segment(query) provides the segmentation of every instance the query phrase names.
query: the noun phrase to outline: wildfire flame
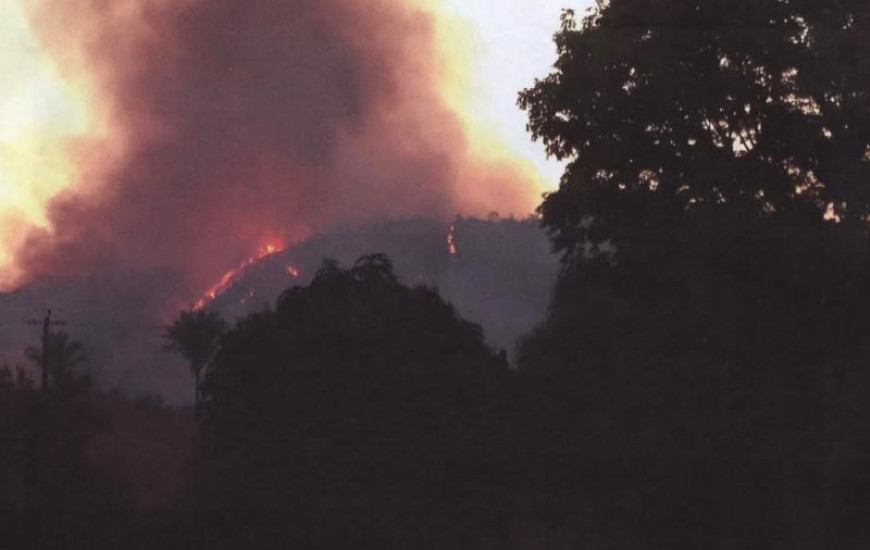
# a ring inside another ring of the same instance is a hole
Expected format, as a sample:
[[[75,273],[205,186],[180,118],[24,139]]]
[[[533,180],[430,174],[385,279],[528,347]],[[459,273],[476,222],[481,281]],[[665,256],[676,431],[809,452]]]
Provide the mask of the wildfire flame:
[[[256,253],[232,269],[224,273],[218,281],[202,294],[202,295],[194,304],[194,309],[202,309],[217,297],[225,292],[236,283],[247,268],[258,261],[263,258],[277,253],[283,251],[286,247],[283,241],[277,240],[268,241],[257,249]]]
[[[451,225],[448,232],[446,241],[447,243],[447,250],[450,255],[456,255],[457,249],[455,238],[455,226]]]
[[[299,269],[295,266],[291,265],[287,265],[286,270],[287,274],[294,278],[299,276]]]

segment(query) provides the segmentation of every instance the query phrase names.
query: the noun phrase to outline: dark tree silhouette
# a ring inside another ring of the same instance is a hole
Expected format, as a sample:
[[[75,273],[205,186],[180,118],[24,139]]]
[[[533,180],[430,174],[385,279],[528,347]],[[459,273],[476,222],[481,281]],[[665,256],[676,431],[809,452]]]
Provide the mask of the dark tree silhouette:
[[[832,3],[808,1],[667,1],[614,0],[582,21],[567,11],[556,40],[559,55],[554,72],[520,95],[519,105],[529,112],[529,127],[534,137],[543,140],[549,154],[570,161],[558,191],[547,196],[541,208],[545,225],[553,232],[556,247],[570,254],[604,239],[619,239],[655,224],[657,231],[684,212],[702,212],[726,204],[764,214],[804,208],[864,229],[870,210],[868,147],[870,71],[865,55],[870,45],[870,5],[855,0]]]
[[[32,380],[26,376],[26,372],[20,366],[16,369],[5,363],[0,368],[0,440],[4,441],[0,449],[0,509],[7,510],[23,507],[27,501],[28,488],[26,484],[28,471],[27,454],[29,439],[31,433],[34,389]]]
[[[282,293],[275,310],[251,315],[225,335],[204,386],[205,428],[210,444],[212,494],[206,499],[259,517],[292,517],[288,524],[351,538],[353,545],[366,540],[403,547],[449,539],[459,533],[484,532],[503,503],[501,465],[507,436],[496,412],[509,374],[506,365],[484,345],[480,327],[461,319],[433,288],[408,288],[397,281],[388,258],[380,254],[360,258],[350,270],[326,260],[308,287],[294,287]]]
[[[165,349],[178,352],[189,362],[194,379],[194,405],[197,415],[200,410],[201,384],[205,369],[216,350],[220,338],[227,328],[225,321],[215,312],[210,312],[203,309],[195,309],[187,311],[182,311],[172,323],[165,327],[164,337],[169,340]]]
[[[10,473],[24,485],[10,484],[14,489],[0,505],[8,509],[23,508],[37,509],[47,518],[54,514],[91,514],[125,510],[126,500],[123,489],[89,462],[87,443],[104,430],[105,423],[95,402],[95,393],[90,376],[80,368],[87,359],[83,344],[62,331],[50,331],[44,343],[26,349],[25,354],[39,369],[43,364],[43,348],[47,355],[49,382],[46,388],[40,387],[21,369],[13,379],[8,369],[0,372],[0,405],[7,422],[0,422],[0,437],[9,437],[6,457],[16,457]]]
[[[547,196],[539,211],[565,261],[546,321],[522,343],[519,362],[526,395],[525,442],[536,451],[528,461],[541,512],[611,545],[679,548],[752,547],[814,548],[859,545],[868,538],[860,517],[867,512],[868,412],[870,351],[864,342],[870,327],[870,256],[867,238],[870,129],[866,57],[870,6],[857,2],[718,2],[613,0],[581,22],[569,11],[556,38],[559,58],[552,74],[521,94],[520,103],[529,113],[531,130],[555,156],[570,160],[558,191]]]

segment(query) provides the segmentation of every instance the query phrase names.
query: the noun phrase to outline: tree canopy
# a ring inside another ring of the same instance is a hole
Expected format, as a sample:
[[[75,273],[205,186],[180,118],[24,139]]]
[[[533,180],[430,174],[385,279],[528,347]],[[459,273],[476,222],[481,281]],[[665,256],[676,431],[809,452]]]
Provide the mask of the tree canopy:
[[[322,528],[328,531],[357,525],[364,529],[387,530],[393,538],[411,525],[437,525],[445,533],[499,508],[485,496],[499,490],[495,466],[501,463],[498,442],[504,434],[495,411],[508,373],[506,364],[485,345],[480,327],[463,319],[430,287],[409,288],[397,280],[388,257],[378,254],[361,257],[350,269],[326,260],[309,285],[290,288],[281,295],[274,310],[250,315],[224,336],[204,384],[205,428],[211,450],[212,484],[236,508],[266,514],[289,509],[343,525]]]
[[[520,94],[519,105],[528,111],[531,135],[543,141],[549,154],[570,161],[557,191],[547,196],[540,210],[558,248],[572,256],[586,244],[647,231],[651,222],[661,227],[687,213],[701,214],[725,205],[744,209],[751,216],[802,210],[865,229],[870,211],[868,147],[870,143],[870,67],[866,53],[870,47],[870,5],[856,0],[836,2],[761,0],[667,1],[610,0],[583,19],[567,10],[555,39],[559,56],[552,73]]]
[[[864,2],[766,1],[610,0],[584,19],[566,11],[556,42],[559,56],[553,72],[519,96],[532,132],[552,155],[569,161],[558,190],[546,196],[539,212],[565,262],[546,320],[521,343],[519,366],[527,399],[526,442],[539,451],[527,465],[546,501],[576,524],[578,514],[626,547],[639,540],[661,548],[754,547],[832,547],[867,538],[859,517],[870,505],[859,495],[870,455],[866,334],[870,331],[870,249],[866,227],[870,218],[870,87],[870,5]],[[612,523],[632,526],[628,536],[608,529]]]

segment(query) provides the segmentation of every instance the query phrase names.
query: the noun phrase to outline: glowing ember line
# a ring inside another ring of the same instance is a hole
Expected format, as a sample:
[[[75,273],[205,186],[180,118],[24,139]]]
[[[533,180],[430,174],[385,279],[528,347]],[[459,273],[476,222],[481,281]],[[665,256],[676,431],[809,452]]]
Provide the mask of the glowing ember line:
[[[455,238],[455,226],[451,225],[447,235],[447,250],[450,255],[456,255],[457,251],[456,243]]]
[[[244,271],[250,266],[264,257],[283,251],[286,247],[281,243],[269,242],[261,247],[255,255],[249,258],[234,268],[228,271],[194,303],[194,309],[201,309],[206,306],[218,296],[224,293],[238,281]]]

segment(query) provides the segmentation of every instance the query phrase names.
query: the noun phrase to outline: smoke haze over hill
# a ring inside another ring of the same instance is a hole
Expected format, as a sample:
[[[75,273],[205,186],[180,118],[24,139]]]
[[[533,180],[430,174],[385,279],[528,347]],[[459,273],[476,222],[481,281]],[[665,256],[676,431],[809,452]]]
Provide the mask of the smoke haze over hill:
[[[270,238],[292,243],[330,227],[398,216],[420,215],[445,220],[458,213],[530,212],[536,194],[522,165],[471,158],[461,120],[447,107],[439,91],[442,76],[434,50],[432,16],[404,0],[371,3],[351,0],[258,0],[102,2],[91,0],[36,0],[30,4],[31,19],[48,51],[70,78],[84,81],[92,92],[90,104],[102,122],[104,136],[72,144],[78,183],[51,203],[48,215],[50,230],[34,230],[18,253],[18,265],[26,280],[48,275],[89,275],[116,271],[168,273],[176,284],[163,307],[176,307]]]
[[[543,318],[558,265],[545,235],[534,220],[459,218],[453,222],[456,254],[449,254],[446,238],[451,223],[416,218],[347,227],[312,236],[300,244],[265,257],[249,265],[207,305],[231,321],[274,304],[278,294],[292,285],[307,285],[325,257],[350,265],[361,255],[377,252],[386,253],[394,262],[398,276],[407,284],[434,286],[467,319],[483,326],[488,344],[512,354],[517,340]],[[83,343],[89,355],[87,367],[101,387],[118,388],[133,394],[158,394],[176,404],[190,399],[190,372],[181,357],[164,351],[163,326],[170,319],[155,316],[153,304],[160,303],[171,278],[164,272],[138,274],[125,273],[48,279],[0,297],[0,349],[7,361],[15,362],[25,347],[37,343],[39,327],[21,322],[28,319],[40,320],[44,312],[33,305],[52,307],[54,318],[68,323],[64,328]]]

